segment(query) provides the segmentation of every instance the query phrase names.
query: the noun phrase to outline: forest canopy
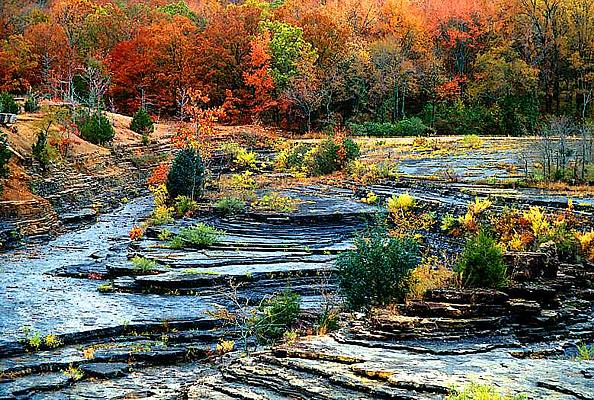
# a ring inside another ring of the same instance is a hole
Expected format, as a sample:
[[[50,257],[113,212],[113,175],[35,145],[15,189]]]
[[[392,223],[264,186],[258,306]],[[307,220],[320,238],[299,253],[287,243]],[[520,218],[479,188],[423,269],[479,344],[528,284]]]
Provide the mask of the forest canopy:
[[[549,114],[565,115],[582,121],[591,118],[594,93],[594,2],[587,0],[291,0],[229,2],[221,0],[112,0],[5,0],[0,2],[0,90],[18,94],[35,93],[45,98],[91,103],[116,112],[132,114],[143,106],[153,115],[185,119],[184,109],[194,91],[199,91],[205,106],[232,105],[235,112],[227,113],[231,123],[262,122],[296,130],[353,124],[372,132],[386,123],[411,125],[416,129],[430,129],[441,134],[531,134],[542,117]]]

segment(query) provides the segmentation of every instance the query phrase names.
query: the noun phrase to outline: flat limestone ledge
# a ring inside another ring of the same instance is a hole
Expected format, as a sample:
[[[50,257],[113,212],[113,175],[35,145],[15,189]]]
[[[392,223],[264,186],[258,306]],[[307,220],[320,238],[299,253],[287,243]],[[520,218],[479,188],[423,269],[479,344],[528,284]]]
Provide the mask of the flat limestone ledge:
[[[200,381],[189,389],[188,399],[217,399],[236,398],[241,393],[244,398],[265,399],[289,398],[310,399],[384,398],[437,399],[444,398],[454,388],[462,388],[470,382],[496,386],[502,393],[513,394],[525,393],[530,399],[594,399],[594,363],[569,359],[530,359],[514,357],[511,349],[494,348],[489,351],[468,354],[438,355],[385,347],[376,348],[338,342],[331,336],[304,338],[292,345],[284,345],[270,351],[243,358],[236,358],[224,366],[220,375]]]

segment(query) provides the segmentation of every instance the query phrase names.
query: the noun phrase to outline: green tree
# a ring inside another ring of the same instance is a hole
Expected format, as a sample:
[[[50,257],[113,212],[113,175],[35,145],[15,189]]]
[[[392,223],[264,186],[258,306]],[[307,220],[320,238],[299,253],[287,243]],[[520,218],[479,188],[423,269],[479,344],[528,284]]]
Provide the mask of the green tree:
[[[204,185],[204,178],[205,168],[199,153],[194,148],[183,148],[176,156],[168,173],[166,185],[168,193],[171,198],[176,198],[179,196],[185,196],[191,199],[199,198],[202,194]]]
[[[5,113],[18,114],[19,111],[19,107],[16,103],[13,97],[13,96],[6,92],[2,92],[1,94],[0,92],[0,113]]]
[[[283,91],[287,86],[291,78],[297,74],[298,70],[298,63],[306,59],[316,59],[316,52],[312,45],[303,39],[303,29],[285,22],[277,21],[267,21],[262,24],[263,28],[269,31],[271,36],[269,45],[272,58],[271,74],[275,83],[275,86],[279,92]]]
[[[115,131],[111,123],[107,117],[100,112],[87,112],[87,113],[83,115],[77,123],[79,129],[80,135],[83,139],[92,143],[102,145],[111,141],[115,135]]]
[[[469,83],[468,90],[469,97],[479,101],[497,117],[500,133],[505,134],[519,134],[533,131],[537,122],[538,114],[537,90],[538,82],[538,70],[524,62],[510,46],[503,46],[494,48],[478,56],[475,67],[475,78]]]
[[[135,132],[141,134],[143,138],[143,142],[148,142],[148,138],[150,134],[154,132],[154,125],[152,120],[149,114],[145,108],[141,107],[134,115],[130,125],[130,129]]]
[[[468,240],[464,248],[459,261],[455,268],[456,272],[460,273],[463,284],[470,287],[501,287],[507,282],[507,267],[504,262],[501,249],[497,245],[496,240],[490,236],[487,232],[482,231]]]
[[[0,132],[0,178],[4,178],[8,176],[9,171],[8,167],[8,163],[13,153],[8,149],[7,135]]]
[[[159,11],[170,16],[182,16],[186,17],[192,21],[196,26],[204,26],[206,21],[196,13],[192,11],[184,0],[181,0],[176,3],[172,3],[159,7],[158,10]]]

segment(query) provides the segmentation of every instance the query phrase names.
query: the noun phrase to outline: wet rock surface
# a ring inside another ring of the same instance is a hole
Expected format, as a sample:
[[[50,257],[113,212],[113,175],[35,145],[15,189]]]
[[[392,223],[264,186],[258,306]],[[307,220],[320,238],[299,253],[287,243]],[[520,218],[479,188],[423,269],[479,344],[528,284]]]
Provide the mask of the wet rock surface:
[[[594,270],[590,264],[562,264],[544,250],[508,261],[519,278],[515,285],[499,290],[432,290],[421,300],[373,315],[369,320],[346,315],[345,328],[329,336],[308,338],[243,358],[233,352],[215,366],[208,361],[219,339],[235,335],[205,313],[216,305],[229,306],[229,279],[241,283],[237,296],[255,303],[288,287],[301,295],[305,312],[321,305],[321,287],[332,290],[337,285],[332,274],[336,254],[352,247],[352,237],[379,209],[357,202],[352,190],[313,185],[285,192],[304,201],[294,214],[256,213],[225,218],[206,214],[147,230],[145,239],[131,244],[127,233],[151,212],[152,200],[141,197],[108,214],[98,216],[97,223],[65,234],[44,245],[34,245],[0,255],[0,398],[151,398],[276,399],[285,398],[318,399],[392,398],[405,399],[443,398],[453,386],[480,379],[517,392],[525,392],[532,398],[593,399],[592,363],[574,361],[576,343],[594,340],[592,283]],[[191,248],[173,249],[157,238],[165,228],[173,232],[203,221],[227,231],[220,243],[205,249]],[[475,196],[449,187],[429,186],[416,188],[428,208],[462,208]],[[411,191],[410,182],[388,183],[372,187],[379,195]],[[158,267],[151,271],[136,270],[129,259],[136,255],[156,261]],[[41,345],[32,350],[31,337],[38,332]],[[46,343],[47,335],[55,335],[59,342],[55,347]],[[77,381],[63,370],[79,371]],[[21,328],[30,327],[28,337]]]
[[[122,199],[142,195],[143,189],[139,182],[144,182],[154,168],[171,149],[170,137],[166,135],[146,145],[139,143],[123,143],[112,146],[107,154],[89,153],[69,157],[67,162],[52,164],[46,169],[41,168],[34,160],[26,160],[24,166],[31,178],[28,183],[34,196],[26,200],[0,200],[0,250],[11,247],[12,236],[46,240],[65,230],[80,227],[84,224],[95,221],[99,213],[108,211],[120,207]]]
[[[533,359],[519,358],[510,355],[510,347],[476,349],[464,342],[450,344],[452,354],[437,354],[426,351],[431,344],[412,344],[405,342],[390,343],[390,346],[368,346],[350,343],[340,333],[330,336],[307,338],[291,346],[279,347],[270,352],[247,358],[236,359],[221,369],[221,375],[200,381],[189,389],[189,399],[210,398],[234,398],[232,394],[241,390],[245,397],[259,395],[266,399],[290,397],[303,399],[364,398],[431,399],[442,398],[455,387],[462,387],[466,384],[477,380],[490,383],[517,393],[525,393],[529,398],[566,399],[590,399],[594,394],[591,378],[587,378],[587,370],[591,370],[591,364],[572,360]]]

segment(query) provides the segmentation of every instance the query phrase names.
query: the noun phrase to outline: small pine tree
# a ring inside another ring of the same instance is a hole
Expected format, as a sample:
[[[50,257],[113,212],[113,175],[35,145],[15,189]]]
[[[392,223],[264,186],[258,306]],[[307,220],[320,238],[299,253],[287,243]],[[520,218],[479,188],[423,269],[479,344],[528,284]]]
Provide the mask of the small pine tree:
[[[130,129],[135,132],[141,134],[143,138],[143,143],[148,143],[148,139],[150,134],[154,132],[154,125],[152,120],[148,112],[143,108],[139,108],[137,112],[134,115],[130,125]]]
[[[50,160],[47,150],[47,146],[48,130],[41,130],[37,135],[37,139],[36,143],[32,147],[32,152],[33,156],[41,165],[44,169],[48,165]]]
[[[24,105],[24,108],[25,112],[31,113],[35,113],[36,112],[40,109],[37,98],[32,95],[27,98],[27,99]]]
[[[101,145],[111,141],[115,135],[115,131],[111,123],[107,117],[100,112],[93,112],[82,116],[77,124],[80,132],[80,135],[83,139],[92,143]]]
[[[495,288],[503,286],[507,283],[507,266],[505,265],[501,249],[497,245],[496,240],[490,236],[488,232],[480,231],[478,234],[468,240],[464,248],[459,261],[454,270],[460,274],[463,284],[470,287],[484,287]]]
[[[0,113],[18,114],[21,108],[16,103],[12,95],[7,92],[2,92],[0,95]]]
[[[204,176],[205,168],[199,153],[195,149],[189,148],[185,148],[178,153],[175,158],[168,173],[166,185],[168,193],[171,198],[176,198],[179,196],[185,196],[191,199],[197,199],[202,195],[204,184]]]
[[[6,178],[9,173],[8,163],[12,155],[11,151],[8,148],[7,135],[0,133],[0,178]],[[0,185],[0,193],[2,193],[2,185]]]

